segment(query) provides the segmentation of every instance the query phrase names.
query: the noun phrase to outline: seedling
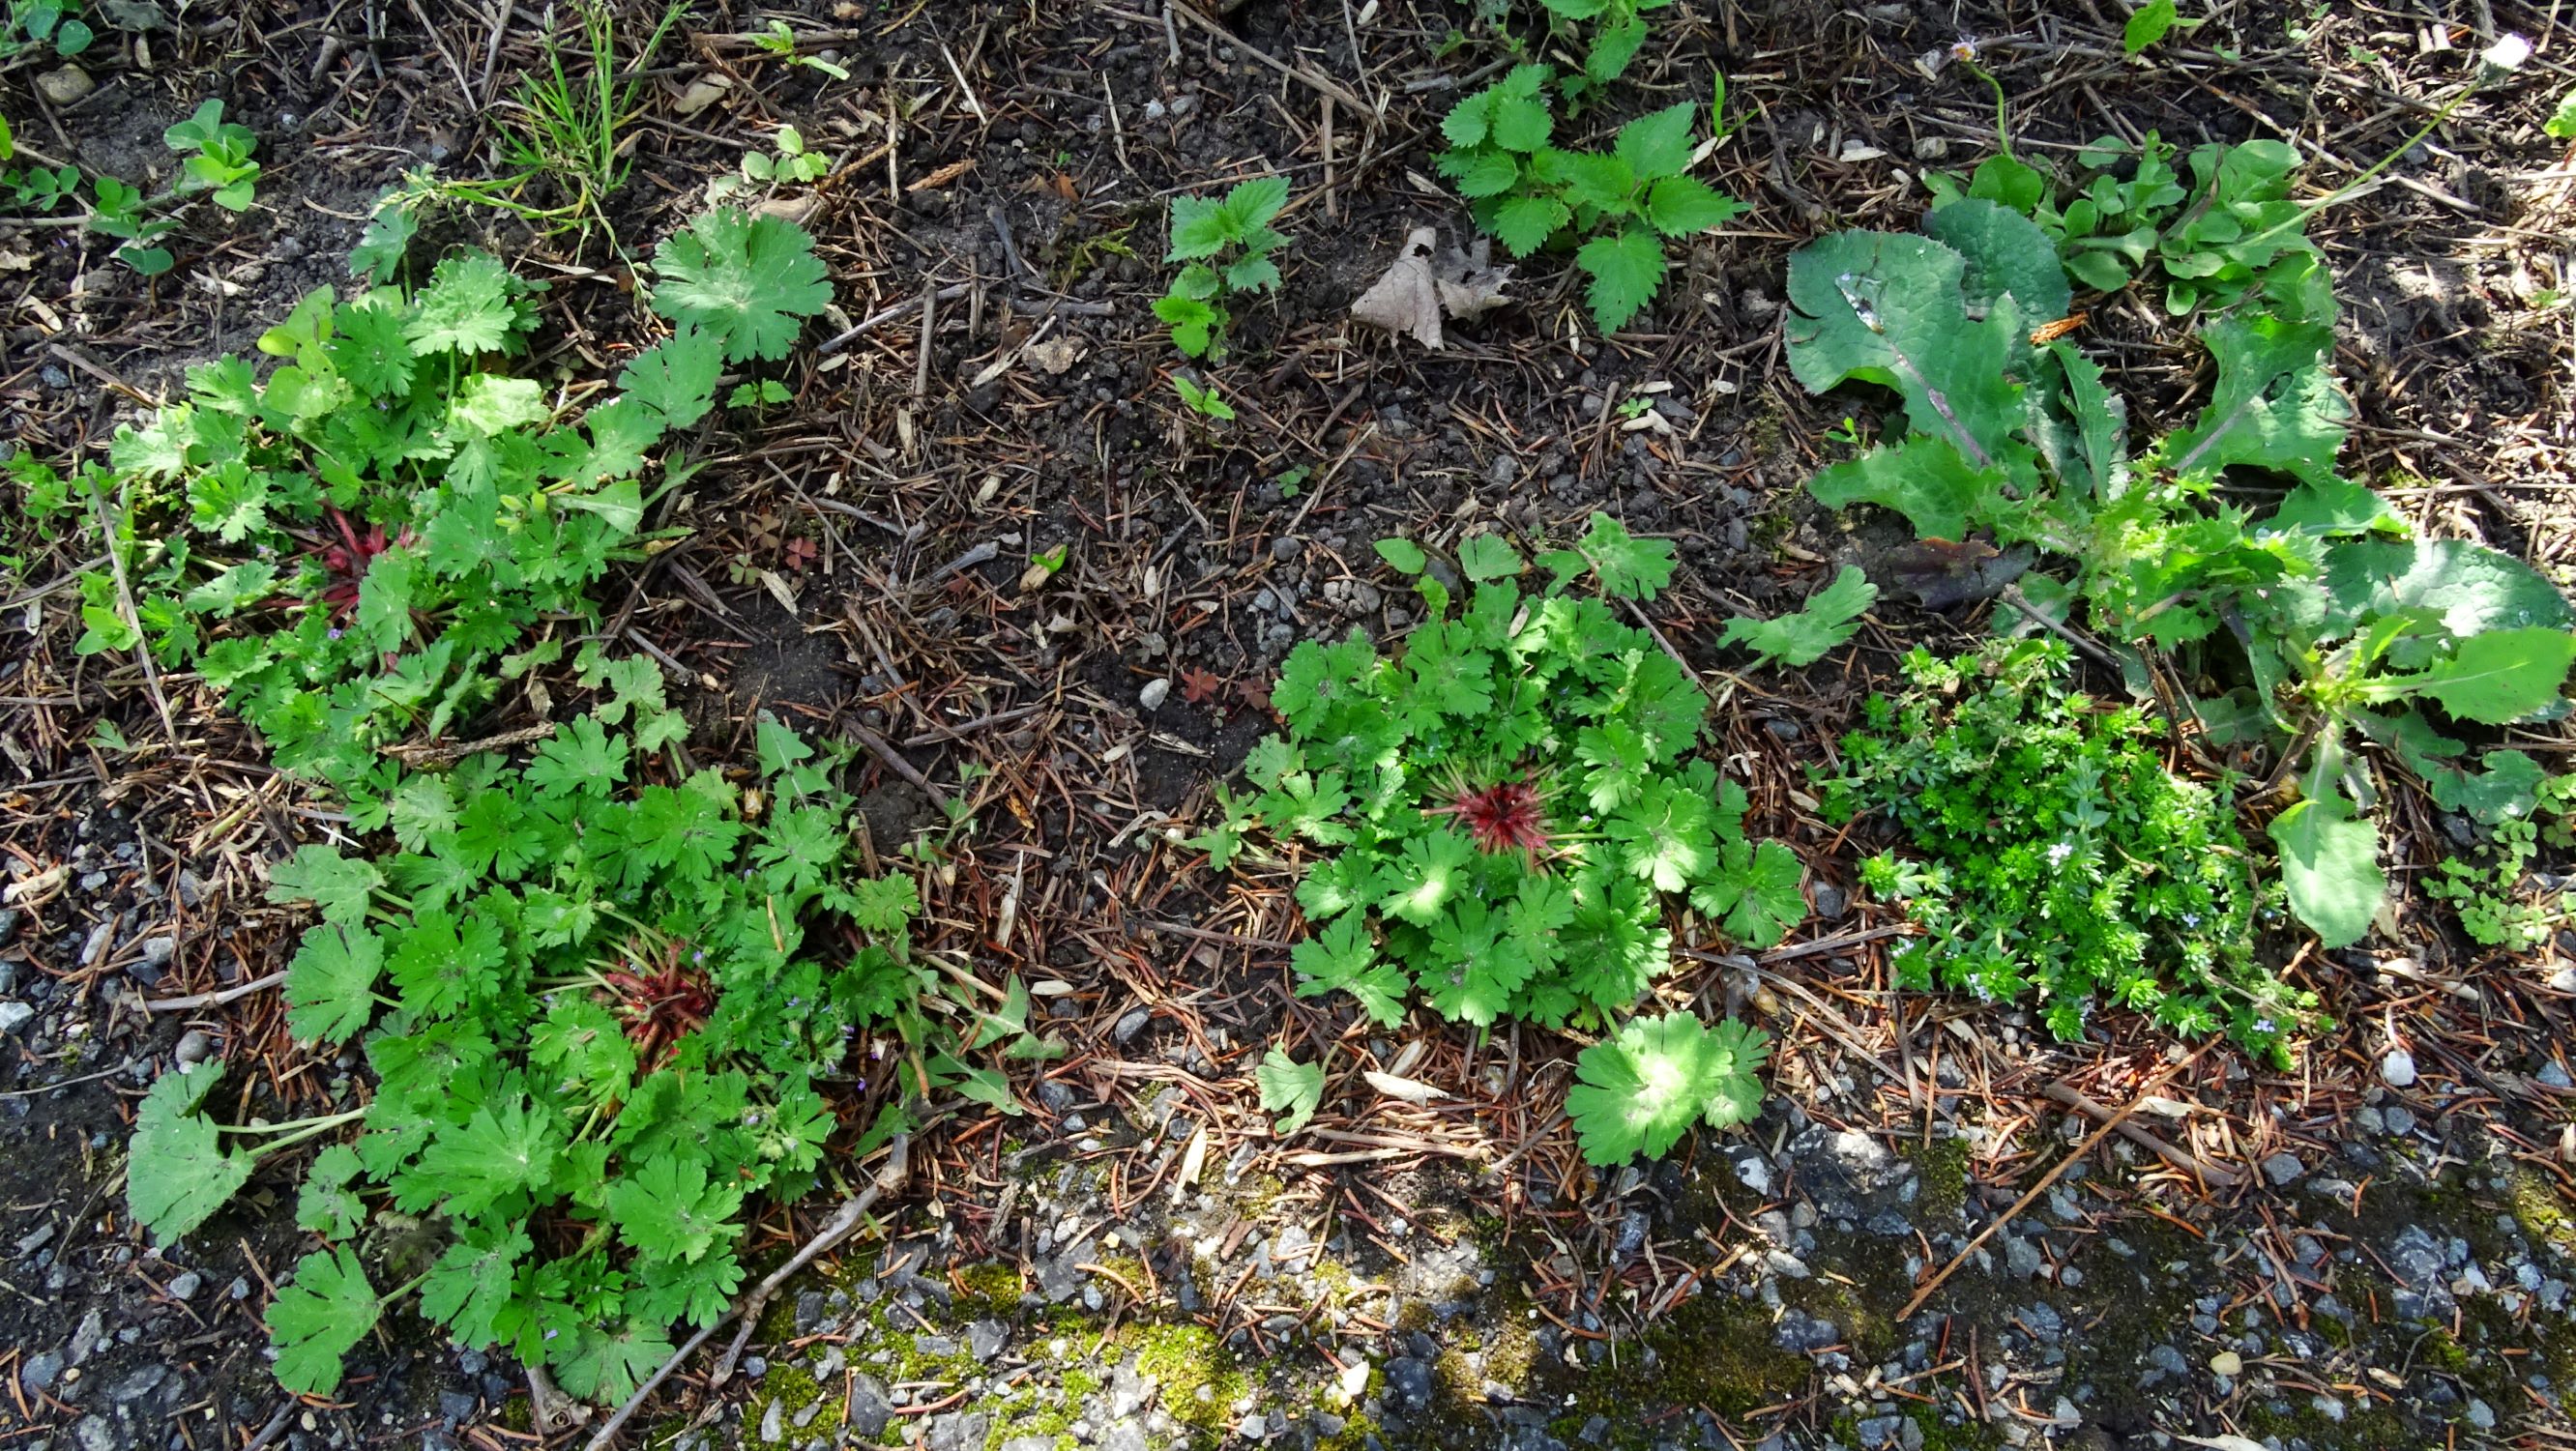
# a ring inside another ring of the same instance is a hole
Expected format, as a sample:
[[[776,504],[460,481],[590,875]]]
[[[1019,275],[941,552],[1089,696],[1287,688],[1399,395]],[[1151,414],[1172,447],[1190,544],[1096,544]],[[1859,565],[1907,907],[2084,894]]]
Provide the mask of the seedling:
[[[1191,358],[1222,356],[1224,333],[1232,318],[1223,300],[1233,294],[1275,290],[1282,277],[1270,255],[1290,239],[1269,225],[1288,202],[1288,183],[1285,177],[1268,177],[1237,184],[1222,200],[1185,196],[1173,198],[1168,260],[1185,263],[1166,295],[1154,302],[1155,315],[1170,326],[1174,343]]]
[[[1322,1063],[1298,1064],[1283,1047],[1273,1045],[1256,1069],[1255,1076],[1262,1109],[1282,1114],[1273,1126],[1274,1135],[1283,1139],[1294,1136],[1310,1121],[1320,1106],[1325,1079]]]
[[[1577,1058],[1578,1083],[1567,1093],[1566,1108],[1586,1160],[1602,1168],[1623,1164],[1638,1155],[1661,1158],[1695,1122],[1725,1130],[1753,1120],[1765,1095],[1758,1074],[1770,1051],[1770,1037],[1764,1030],[1730,1019],[1709,1027],[1687,1009],[1663,1016],[1633,1018],[1615,1035],[1585,1049]]]
[[[552,233],[597,225],[614,237],[605,204],[630,173],[625,128],[641,110],[645,95],[644,70],[686,8],[682,0],[671,0],[656,27],[632,61],[619,65],[615,15],[607,0],[576,0],[578,45],[586,68],[578,80],[566,67],[564,49],[549,35],[544,43],[544,69],[520,87],[502,124],[504,174],[485,180],[426,179],[421,198],[483,206],[505,211]],[[552,201],[530,200],[531,191],[552,192]]]
[[[175,193],[210,192],[217,205],[236,214],[245,211],[252,202],[261,168],[251,157],[258,139],[248,127],[223,121],[224,104],[220,99],[209,99],[199,105],[191,117],[164,130],[165,146],[184,158]]]
[[[1693,157],[1696,104],[1684,101],[1623,126],[1609,154],[1564,151],[1549,145],[1554,126],[1546,91],[1553,69],[1543,64],[1525,64],[1453,107],[1442,127],[1450,146],[1437,163],[1469,199],[1478,223],[1518,257],[1554,243],[1582,238],[1575,263],[1591,278],[1586,297],[1598,327],[1611,332],[1633,319],[1659,292],[1667,269],[1665,239],[1687,237],[1722,226],[1745,208],[1685,173]]]
[[[710,202],[722,202],[754,186],[764,188],[764,194],[775,194],[780,187],[811,183],[830,173],[833,163],[829,154],[808,151],[798,128],[782,124],[776,131],[777,153],[772,154],[754,150],[745,151],[738,173],[719,176],[707,185]]]
[[[800,53],[798,39],[792,26],[786,21],[773,19],[766,31],[753,35],[752,40],[762,51],[789,64],[814,70],[838,80],[847,80],[850,74],[846,68],[819,56]]]
[[[88,229],[124,241],[114,255],[142,275],[153,276],[166,272],[175,264],[171,252],[153,243],[176,229],[177,223],[166,219],[148,219],[142,214],[146,202],[140,191],[112,177],[101,175],[93,180],[94,205],[87,223]]]
[[[2127,55],[2136,56],[2163,40],[2174,29],[2196,27],[2201,21],[2181,19],[2175,0],[2147,0],[2129,16],[2124,26],[2122,47]]]
[[[50,44],[58,56],[68,58],[83,54],[95,40],[95,30],[80,17],[80,0],[11,0],[7,17],[0,24],[0,59],[9,59],[30,44]]]
[[[1172,380],[1175,388],[1186,407],[1200,416],[1215,421],[1232,421],[1236,415],[1232,406],[1223,399],[1213,385],[1203,386],[1184,376],[1174,375]]]

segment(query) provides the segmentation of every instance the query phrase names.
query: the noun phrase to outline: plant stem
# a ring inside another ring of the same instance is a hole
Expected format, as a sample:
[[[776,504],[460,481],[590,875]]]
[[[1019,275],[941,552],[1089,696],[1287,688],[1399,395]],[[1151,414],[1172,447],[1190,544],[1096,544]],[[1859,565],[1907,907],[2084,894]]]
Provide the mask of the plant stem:
[[[264,1157],[363,1118],[368,1110],[361,1108],[341,1113],[276,1125],[239,1126],[235,1125],[215,1125],[217,1132],[263,1134],[276,1133],[284,1135],[262,1145],[255,1151],[258,1156]]]
[[[2237,245],[2249,248],[2260,244],[2286,230],[2303,227],[2308,218],[2317,212],[2348,199],[2375,179],[2396,161],[2420,143],[2447,120],[2467,100],[2483,88],[2474,82],[2443,106],[2419,129],[2398,146],[2352,180],[2323,198],[2304,204],[2291,216]]]
[[[2018,161],[2014,153],[2008,123],[2006,92],[1998,78],[1975,62],[1962,60],[1960,64],[1984,81],[1994,90],[1996,101],[1996,124],[2001,155],[2008,160]]]

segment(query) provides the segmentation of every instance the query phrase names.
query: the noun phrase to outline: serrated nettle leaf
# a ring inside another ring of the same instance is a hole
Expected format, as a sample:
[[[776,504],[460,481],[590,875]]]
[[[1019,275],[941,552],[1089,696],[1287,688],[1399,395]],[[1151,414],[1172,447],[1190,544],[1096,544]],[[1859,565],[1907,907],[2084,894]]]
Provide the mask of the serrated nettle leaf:
[[[1490,88],[1464,98],[1451,108],[1442,124],[1442,135],[1454,147],[1463,149],[1476,147],[1484,142],[1489,134],[1491,110],[1498,93],[1498,88]]]
[[[1665,237],[1680,238],[1721,227],[1745,211],[1742,204],[1689,177],[1669,177],[1656,180],[1648,190],[1643,213],[1650,224]]]
[[[1649,36],[1649,27],[1642,18],[1630,16],[1603,25],[1596,34],[1584,61],[1585,76],[1596,85],[1606,85],[1624,74]]]
[[[1572,219],[1571,209],[1554,197],[1524,193],[1507,196],[1492,211],[1489,229],[1514,256],[1525,256],[1540,248]]]
[[[1491,151],[1473,157],[1456,176],[1461,193],[1471,198],[1496,196],[1510,191],[1521,180],[1521,166],[1512,154],[1501,151]]]
[[[1648,228],[1633,225],[1628,229],[1592,239],[1577,250],[1576,264],[1592,277],[1585,296],[1597,326],[1607,333],[1625,326],[1659,292],[1666,268],[1661,240]]]
[[[1494,144],[1510,151],[1526,154],[1535,152],[1547,145],[1553,130],[1553,119],[1544,98],[1532,95],[1507,94],[1497,97],[1489,113],[1490,136]]]
[[[1693,149],[1692,131],[1697,109],[1695,102],[1681,102],[1638,118],[1622,127],[1615,140],[1615,155],[1641,178],[1650,179],[1679,176],[1688,166]]]

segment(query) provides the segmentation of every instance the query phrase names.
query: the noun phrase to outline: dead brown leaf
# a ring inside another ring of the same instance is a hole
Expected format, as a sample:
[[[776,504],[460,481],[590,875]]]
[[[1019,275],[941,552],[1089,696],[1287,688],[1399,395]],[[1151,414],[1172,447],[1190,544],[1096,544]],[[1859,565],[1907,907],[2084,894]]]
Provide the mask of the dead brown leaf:
[[[1354,320],[1411,336],[1429,348],[1444,348],[1443,319],[1472,320],[1511,300],[1503,292],[1512,268],[1488,266],[1487,244],[1480,240],[1471,254],[1452,247],[1433,253],[1438,241],[1436,230],[1425,226],[1409,233],[1395,263],[1351,306]]]

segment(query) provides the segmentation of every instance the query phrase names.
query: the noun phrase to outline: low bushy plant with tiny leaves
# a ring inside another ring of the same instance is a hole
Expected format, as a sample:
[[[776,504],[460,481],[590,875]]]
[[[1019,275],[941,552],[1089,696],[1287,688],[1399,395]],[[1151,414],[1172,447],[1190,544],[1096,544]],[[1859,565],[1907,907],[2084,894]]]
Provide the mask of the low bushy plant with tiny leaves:
[[[2068,685],[2069,650],[2054,638],[1994,643],[1978,653],[1945,661],[1918,647],[1903,660],[1901,690],[1869,699],[1865,727],[1845,737],[1840,772],[1825,779],[1824,814],[1838,822],[1866,812],[1898,831],[1908,850],[1866,860],[1861,879],[1872,894],[1900,903],[1922,934],[1895,957],[1900,982],[1919,991],[1945,987],[1996,1003],[2035,997],[2050,1031],[2065,1041],[2080,1038],[2098,1001],[2129,1007],[2188,1037],[2218,1032],[2285,1065],[2289,1040],[2315,1019],[2315,997],[2282,982],[2255,960],[2253,929],[2262,898],[2228,794],[2169,772],[2157,750],[2164,738],[2135,707],[2104,707]]]

